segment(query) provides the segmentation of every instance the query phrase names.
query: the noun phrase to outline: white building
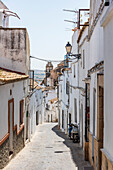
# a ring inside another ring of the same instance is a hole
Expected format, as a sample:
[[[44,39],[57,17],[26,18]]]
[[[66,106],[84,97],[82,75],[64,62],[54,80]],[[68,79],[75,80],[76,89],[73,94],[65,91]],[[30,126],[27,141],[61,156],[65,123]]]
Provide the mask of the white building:
[[[28,92],[28,83],[29,57],[29,40],[28,36],[27,31],[26,29],[7,28],[0,28],[0,52],[1,50],[0,57],[1,60],[0,65],[0,105],[1,109],[0,118],[0,153],[1,157],[0,164],[0,168],[4,167],[11,157],[8,157],[14,155],[18,152],[23,148],[25,143],[27,131],[26,124],[26,115],[28,102],[27,98]]]
[[[58,104],[59,108],[59,123],[60,129],[66,133],[68,133],[68,129],[69,115],[68,108],[69,110],[69,102],[70,98],[69,93],[70,93],[69,88],[69,77],[71,70],[69,68],[65,68],[63,69],[63,73],[59,78],[59,90],[58,88],[59,92],[58,91],[59,95],[59,106]]]
[[[44,122],[43,109],[43,94],[44,96],[42,89],[43,91],[43,88],[39,86],[35,89],[37,90],[35,97],[36,97],[36,113],[37,119],[36,117],[37,121],[37,124],[42,124]]]
[[[0,156],[1,154],[0,161],[0,168],[2,168],[7,164],[11,157],[15,155],[17,153],[24,147],[27,136],[28,131],[26,122],[27,118],[28,98],[27,99],[28,93],[28,88],[29,82],[28,78],[29,68],[29,58],[30,54],[29,39],[28,34],[26,29],[22,28],[7,28],[9,24],[8,19],[7,12],[6,12],[8,8],[0,1],[0,62],[0,105],[1,109],[0,114]]]
[[[45,107],[45,91],[46,89],[38,84],[35,80],[34,82],[34,86],[32,90],[29,94],[29,100],[28,115],[28,138],[30,141],[35,132],[37,124],[38,125],[44,123]]]
[[[104,50],[103,50],[105,66],[104,67],[104,105],[104,136],[103,143],[102,156],[102,169],[106,169],[105,168],[109,170],[113,169],[113,144],[112,146],[113,140],[112,132],[113,124],[113,116],[112,112],[113,108],[113,87],[112,85],[113,81],[112,74],[113,66],[112,68],[113,58],[113,31],[112,33],[113,27],[113,1],[107,1],[109,2],[109,6],[106,6],[106,11],[102,18],[101,19],[101,25],[103,29],[104,39]]]
[[[54,98],[48,101],[48,109],[46,111],[46,122],[58,122],[58,105],[57,100],[58,102],[57,98]]]
[[[105,65],[106,69],[110,66],[111,60],[108,63],[107,56],[110,50],[112,55],[112,49],[108,42],[112,33],[109,31],[112,27],[112,18],[110,21],[111,11],[106,23],[105,16],[107,15],[106,11],[108,7],[105,7],[104,1],[90,0],[90,10],[89,27],[85,26],[86,24],[79,30],[74,32],[72,39],[72,53],[77,54],[77,53],[81,54],[81,59],[77,60],[73,60],[69,66],[71,72],[65,70],[62,76],[60,76],[61,82],[59,80],[59,101],[63,100],[62,104],[60,101],[60,128],[64,129],[65,132],[67,132],[67,123],[73,122],[79,123],[80,137],[80,145],[83,146],[85,159],[90,161],[90,162],[94,167],[96,169],[100,169],[102,165],[101,164],[102,157],[101,154],[101,150],[104,146],[104,140],[106,144],[107,151],[112,155],[112,152],[110,150],[110,143],[106,142],[108,137],[107,135],[105,140],[104,137],[105,133],[108,135],[110,133],[106,133],[108,129],[110,130],[108,125],[107,130],[104,130],[104,102],[103,104],[104,98],[104,53],[106,57],[106,61]],[[67,80],[69,83],[69,95],[67,95],[65,91],[66,89],[66,84]],[[110,85],[111,78],[106,77],[106,89],[108,88],[108,81]],[[111,113],[107,110],[110,108],[110,102],[108,106],[106,101],[105,108],[106,112]],[[101,22],[104,28],[104,32],[101,26]],[[68,102],[68,96],[70,96],[70,100]],[[108,32],[111,33],[107,38]],[[62,86],[62,92],[60,95],[61,88]],[[111,25],[108,25],[108,20]],[[104,44],[104,39],[107,41]],[[107,76],[108,74],[107,70],[106,72]],[[108,97],[106,90],[106,96]],[[107,115],[105,119],[107,120]],[[107,126],[107,121],[105,123]]]
[[[27,80],[28,76],[15,73],[4,70],[0,70],[0,105],[1,109],[0,114],[0,154],[2,158],[0,164],[0,168],[4,167],[9,160],[9,156],[12,155],[14,155],[20,151],[24,146],[26,130],[26,106],[27,86]]]
[[[88,34],[88,28],[87,26],[83,26],[79,33],[78,40],[77,40],[79,52],[81,55],[81,59],[79,59],[78,64],[78,71],[77,69],[78,73],[78,90],[76,87],[76,91],[80,92],[79,93],[79,97],[77,98],[78,102],[78,106],[77,104],[78,109],[77,111],[79,114],[79,123],[80,127],[79,125],[80,133],[80,144],[83,148],[83,144],[85,133],[85,113],[86,115],[85,111],[86,107],[85,109],[85,95],[86,97],[85,93],[86,89],[85,88],[85,81],[84,81],[87,76],[87,72],[88,66],[87,68],[88,62],[88,55],[89,57],[88,51],[89,53],[88,49],[89,43],[87,42]],[[76,104],[75,107],[76,109]]]
[[[44,117],[44,121],[47,122],[54,122],[58,121],[58,109],[56,109],[56,106],[59,105],[55,102],[57,102],[57,89],[52,87],[49,87],[47,88],[48,90],[46,94],[47,94],[45,97],[45,108],[46,106]]]
[[[77,59],[73,59],[75,60],[72,60],[70,64],[71,72],[69,79],[70,85],[70,108],[69,113],[71,113],[71,123],[75,123],[79,124],[79,89],[76,88],[79,86],[79,74],[78,76],[79,70],[79,60]],[[79,34],[79,30],[75,30],[74,34],[73,32],[72,41],[72,52],[73,54],[77,54],[78,52],[78,46],[77,41]]]

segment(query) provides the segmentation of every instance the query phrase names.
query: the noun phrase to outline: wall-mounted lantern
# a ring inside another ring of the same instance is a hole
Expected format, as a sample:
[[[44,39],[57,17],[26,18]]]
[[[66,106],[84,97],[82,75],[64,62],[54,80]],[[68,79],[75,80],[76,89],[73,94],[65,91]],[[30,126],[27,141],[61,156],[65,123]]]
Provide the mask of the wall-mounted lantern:
[[[71,60],[71,57],[75,57],[72,59],[80,59],[81,58],[81,54],[73,54],[71,53],[72,49],[72,45],[68,42],[67,42],[66,46],[65,46],[67,54],[65,55],[64,60],[64,67],[69,67],[69,60]]]

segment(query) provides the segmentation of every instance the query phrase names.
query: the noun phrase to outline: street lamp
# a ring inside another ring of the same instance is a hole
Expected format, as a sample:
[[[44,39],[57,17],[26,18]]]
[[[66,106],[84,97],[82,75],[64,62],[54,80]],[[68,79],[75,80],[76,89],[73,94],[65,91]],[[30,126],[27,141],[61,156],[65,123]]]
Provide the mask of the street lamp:
[[[72,45],[68,42],[65,47],[66,49],[67,54],[68,56],[72,56],[76,59],[80,59],[81,58],[81,54],[73,54],[71,53],[72,47]]]
[[[71,53],[72,47],[72,46],[68,41],[66,45],[67,46],[65,46],[67,54],[64,56],[64,67],[67,67],[68,69],[69,65],[69,58],[71,60],[71,57],[74,57],[72,59],[80,59],[81,58],[81,54],[73,54]]]
[[[70,55],[71,54],[72,46],[69,42],[68,42],[65,47],[66,49],[67,54]]]

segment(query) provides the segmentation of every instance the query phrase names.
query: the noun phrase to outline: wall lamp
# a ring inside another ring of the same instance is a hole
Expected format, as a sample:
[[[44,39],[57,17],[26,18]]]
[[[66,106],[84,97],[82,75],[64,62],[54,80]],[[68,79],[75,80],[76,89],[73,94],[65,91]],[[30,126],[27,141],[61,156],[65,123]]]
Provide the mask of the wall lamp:
[[[81,58],[81,54],[73,54],[71,53],[72,49],[72,45],[68,42],[65,47],[66,49],[67,55],[72,57],[72,56],[76,59],[80,59]]]

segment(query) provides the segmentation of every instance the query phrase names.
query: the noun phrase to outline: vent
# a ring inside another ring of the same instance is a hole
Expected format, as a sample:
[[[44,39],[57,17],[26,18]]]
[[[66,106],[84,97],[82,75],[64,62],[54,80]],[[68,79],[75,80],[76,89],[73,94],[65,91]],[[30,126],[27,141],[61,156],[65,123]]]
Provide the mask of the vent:
[[[63,153],[63,151],[56,151],[53,153]]]

